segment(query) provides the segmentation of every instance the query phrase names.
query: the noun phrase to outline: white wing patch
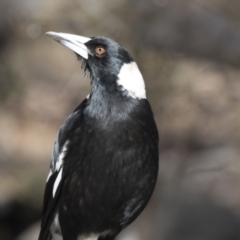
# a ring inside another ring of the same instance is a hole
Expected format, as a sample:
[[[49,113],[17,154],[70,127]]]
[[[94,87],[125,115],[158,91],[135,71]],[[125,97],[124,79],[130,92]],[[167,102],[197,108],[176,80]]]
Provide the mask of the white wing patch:
[[[66,141],[66,142],[63,147],[61,153],[58,155],[55,167],[54,164],[53,164],[58,153],[57,154],[58,150],[58,143],[56,140],[54,147],[52,157],[52,163],[49,173],[47,177],[46,182],[48,182],[48,181],[51,176],[55,171],[59,171],[59,170],[62,166],[64,157],[65,157],[67,149],[67,144],[68,146],[69,141]]]
[[[56,179],[54,183],[53,190],[53,198],[54,198],[56,191],[61,180],[62,176],[62,168],[61,168]]]
[[[46,181],[47,183],[49,179],[53,173],[51,169],[50,169],[49,173],[47,177]]]
[[[69,141],[66,141],[64,145],[60,154],[59,155],[58,159],[56,163],[56,168],[55,170],[59,171],[60,167],[61,168],[63,161],[64,158],[66,154],[67,148],[67,144],[68,146]]]
[[[146,98],[146,94],[145,85],[143,78],[136,63],[134,62],[130,62],[132,63],[124,64],[122,67],[118,75],[118,79],[117,84],[121,86],[123,91],[125,90],[128,92],[128,96],[129,96],[136,99],[144,99]]]

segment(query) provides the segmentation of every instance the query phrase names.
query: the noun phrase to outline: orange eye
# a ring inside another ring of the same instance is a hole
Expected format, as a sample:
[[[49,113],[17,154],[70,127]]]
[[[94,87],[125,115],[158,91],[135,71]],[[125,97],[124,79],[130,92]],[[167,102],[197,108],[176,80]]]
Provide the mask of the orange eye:
[[[95,53],[100,56],[101,55],[105,53],[106,51],[107,50],[103,47],[101,46],[99,46],[95,48]]]

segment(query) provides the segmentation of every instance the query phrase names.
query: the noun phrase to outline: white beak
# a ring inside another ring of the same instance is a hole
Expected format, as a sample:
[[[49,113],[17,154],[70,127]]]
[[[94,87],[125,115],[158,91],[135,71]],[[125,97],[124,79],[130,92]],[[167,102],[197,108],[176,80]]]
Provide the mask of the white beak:
[[[73,51],[78,54],[82,57],[86,59],[88,59],[88,55],[90,54],[87,47],[84,44],[91,40],[91,38],[75,35],[63,33],[49,32],[45,33],[50,37],[63,45],[67,47]]]

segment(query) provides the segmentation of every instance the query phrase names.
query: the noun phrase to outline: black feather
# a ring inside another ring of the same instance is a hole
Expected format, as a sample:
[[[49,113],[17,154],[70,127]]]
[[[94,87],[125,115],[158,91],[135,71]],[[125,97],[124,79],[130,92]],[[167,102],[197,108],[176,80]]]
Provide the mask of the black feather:
[[[95,233],[99,240],[114,240],[115,236],[138,216],[147,204],[152,194],[156,182],[158,170],[158,133],[151,108],[146,98],[135,98],[130,96],[128,90],[118,84],[118,75],[124,64],[131,64],[133,60],[126,50],[112,40],[102,37],[96,37],[85,43],[89,53],[89,59],[82,59],[82,68],[86,75],[90,75],[92,88],[89,98],[83,101],[61,127],[54,148],[51,169],[53,173],[46,184],[41,230],[39,240],[51,240],[51,228],[55,215],[59,214],[59,221],[63,240],[76,240],[80,236],[90,236]],[[62,167],[62,177],[54,197],[52,195],[54,183]],[[94,52],[97,45],[102,46],[107,50],[103,57],[97,56]],[[60,156],[67,142],[67,147],[61,168],[57,170]],[[128,81],[131,81],[131,73]]]

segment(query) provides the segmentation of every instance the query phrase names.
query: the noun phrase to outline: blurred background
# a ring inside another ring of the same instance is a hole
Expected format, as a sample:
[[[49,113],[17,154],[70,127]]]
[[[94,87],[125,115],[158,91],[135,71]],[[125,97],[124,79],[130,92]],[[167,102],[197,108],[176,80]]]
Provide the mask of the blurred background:
[[[160,168],[158,182],[153,196],[147,207],[137,220],[118,236],[117,240],[240,240],[240,47],[240,0],[114,0],[70,0],[20,0],[0,0],[0,240],[37,240],[45,181],[48,171],[52,147],[57,131],[64,120],[86,96],[89,91],[89,80],[85,78],[75,55],[69,50],[47,37],[44,32],[51,30],[89,36],[103,35],[114,39],[126,48],[137,62],[146,82],[147,94],[154,112],[160,135]]]

